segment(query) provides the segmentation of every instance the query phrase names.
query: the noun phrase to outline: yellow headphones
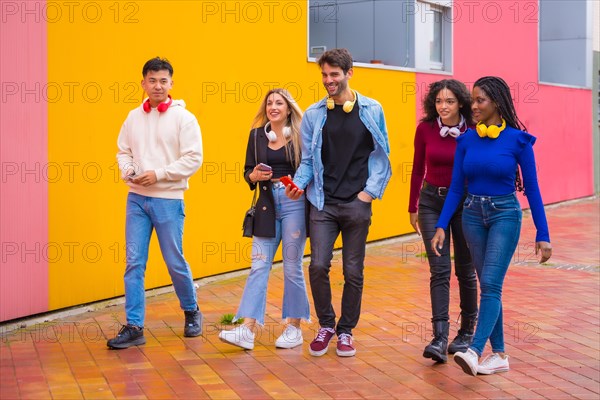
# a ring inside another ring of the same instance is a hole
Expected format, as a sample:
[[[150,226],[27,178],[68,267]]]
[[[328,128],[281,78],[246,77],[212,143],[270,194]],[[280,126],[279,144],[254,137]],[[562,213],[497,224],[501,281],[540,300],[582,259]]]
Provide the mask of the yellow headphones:
[[[481,122],[477,122],[476,128],[478,135],[483,138],[487,136],[492,139],[496,139],[500,134],[506,127],[506,122],[502,117],[502,122],[501,126],[493,125],[487,126]]]
[[[353,90],[354,96],[354,100],[352,101],[346,101],[343,105],[342,109],[343,108],[344,112],[349,113],[352,111],[355,104],[357,100],[357,95],[356,91]],[[335,103],[333,99],[334,98],[329,97],[326,102],[327,108],[329,110],[333,110],[335,107]]]

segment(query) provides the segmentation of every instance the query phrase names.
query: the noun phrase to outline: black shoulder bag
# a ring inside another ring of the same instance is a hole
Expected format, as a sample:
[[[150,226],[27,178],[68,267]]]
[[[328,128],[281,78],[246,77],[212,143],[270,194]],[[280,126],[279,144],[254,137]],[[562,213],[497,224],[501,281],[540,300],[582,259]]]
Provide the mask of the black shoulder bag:
[[[243,237],[252,237],[253,235],[254,220],[256,201],[257,199],[258,183],[257,181],[254,191],[252,203],[250,208],[246,212],[243,221],[242,229],[243,231]],[[258,165],[257,158],[257,131],[255,127],[254,134],[254,138],[255,150],[254,148],[255,156],[255,165]]]

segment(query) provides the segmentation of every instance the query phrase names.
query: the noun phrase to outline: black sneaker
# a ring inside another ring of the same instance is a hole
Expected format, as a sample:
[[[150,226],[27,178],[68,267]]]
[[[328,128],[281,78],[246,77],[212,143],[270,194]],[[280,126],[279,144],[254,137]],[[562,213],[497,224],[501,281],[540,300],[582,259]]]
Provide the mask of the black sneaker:
[[[143,331],[143,327],[136,327],[132,325],[124,325],[120,330],[116,337],[107,341],[107,347],[115,349],[124,349],[133,346],[141,345],[146,343]]]
[[[198,336],[202,334],[202,314],[198,308],[196,311],[184,311],[185,316],[184,337],[194,337]]]

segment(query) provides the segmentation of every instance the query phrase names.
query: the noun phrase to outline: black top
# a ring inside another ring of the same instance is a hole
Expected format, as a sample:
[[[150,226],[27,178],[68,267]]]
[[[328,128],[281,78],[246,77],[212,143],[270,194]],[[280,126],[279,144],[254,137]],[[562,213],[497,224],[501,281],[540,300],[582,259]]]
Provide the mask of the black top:
[[[264,131],[264,126],[251,131],[249,136],[244,167],[244,178],[252,191],[258,186],[259,196],[256,205],[254,220],[254,227],[253,232],[255,236],[266,237],[275,237],[276,231],[276,217],[272,187],[272,183],[270,180],[257,182],[253,183],[249,177],[256,165],[261,162],[267,164],[269,163],[267,155],[268,147],[269,142]],[[307,231],[307,237],[309,234],[308,218],[310,207],[305,206],[305,220]],[[287,162],[294,173],[295,171],[290,161]],[[304,201],[308,204],[304,195],[304,200],[297,201]],[[251,198],[247,198],[249,203]]]
[[[275,151],[269,147],[267,149],[267,164],[272,167],[272,173],[273,171],[272,179],[277,179],[288,175],[293,176],[295,171],[290,161],[287,160],[285,146],[283,146]]]
[[[355,106],[349,114],[343,111],[342,105],[336,105],[334,109],[327,111],[327,119],[323,129],[323,139],[321,156],[324,168],[323,176],[325,204],[331,204],[346,203],[354,200],[358,194],[365,188],[368,177],[368,159],[370,154],[374,149],[373,139],[371,134],[359,118],[359,107]]]

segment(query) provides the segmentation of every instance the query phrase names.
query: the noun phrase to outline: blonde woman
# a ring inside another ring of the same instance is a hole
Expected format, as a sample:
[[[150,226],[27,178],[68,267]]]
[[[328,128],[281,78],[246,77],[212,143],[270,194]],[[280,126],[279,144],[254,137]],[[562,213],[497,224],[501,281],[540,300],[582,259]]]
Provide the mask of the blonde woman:
[[[256,325],[264,326],[264,320],[268,279],[274,256],[281,243],[282,249],[284,276],[284,290],[282,310],[282,318],[289,322],[282,334],[275,342],[277,348],[292,348],[302,344],[303,338],[300,323],[302,319],[310,320],[310,311],[302,265],[302,260],[306,238],[306,226],[305,201],[292,201],[285,194],[285,187],[278,179],[282,177],[294,174],[301,160],[299,135],[302,112],[288,91],[281,89],[272,89],[267,93],[253,122],[247,148],[244,172],[244,178],[253,191],[258,184],[259,195],[254,220],[254,231],[252,251],[252,265],[235,319],[245,318],[243,324],[232,330],[220,331],[219,338],[224,342],[249,350],[253,349]]]

